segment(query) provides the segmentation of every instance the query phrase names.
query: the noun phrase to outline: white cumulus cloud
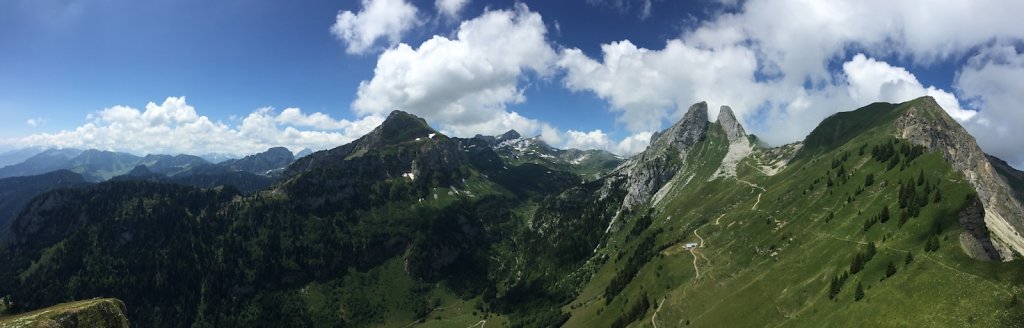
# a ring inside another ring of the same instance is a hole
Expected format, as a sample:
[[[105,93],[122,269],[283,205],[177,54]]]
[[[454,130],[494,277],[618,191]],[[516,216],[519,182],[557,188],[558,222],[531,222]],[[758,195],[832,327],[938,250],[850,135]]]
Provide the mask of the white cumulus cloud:
[[[897,103],[914,99],[924,95],[932,96],[948,114],[959,121],[964,122],[969,120],[978,112],[970,110],[963,109],[957,99],[952,93],[930,86],[926,88],[918,81],[916,77],[904,68],[891,66],[888,63],[869,58],[862,54],[857,54],[849,61],[843,64],[843,70],[847,78],[849,92],[854,101],[859,104],[866,104],[878,101]]]
[[[1013,44],[1024,39],[1017,13],[1024,12],[1024,2],[951,0],[938,4],[922,0],[893,2],[877,0],[859,1],[752,0],[737,4],[735,10],[719,13],[691,28],[684,29],[678,38],[668,40],[662,49],[648,49],[636,46],[628,40],[612,41],[602,45],[600,56],[593,58],[574,48],[562,50],[558,64],[566,72],[562,81],[569,90],[592,93],[608,102],[619,122],[634,132],[657,130],[681,117],[683,108],[697,101],[708,101],[711,108],[729,104],[749,130],[774,145],[800,140],[824,118],[835,112],[853,109],[875,101],[902,101],[925,95],[933,96],[952,116],[974,132],[973,126],[999,119],[1005,126],[1024,125],[1024,120],[1011,104],[1015,96],[992,86],[999,83],[1010,85],[1020,82],[1019,66],[1011,59],[1020,54],[1011,47],[1002,49],[1003,55],[988,54],[973,59],[958,72],[956,91],[923,85],[911,71],[876,58],[897,58],[917,68],[958,60],[992,44]],[[1014,143],[997,137],[997,128],[976,135],[983,148],[1004,156],[1010,152],[997,151]],[[971,100],[965,102],[954,91]]]
[[[396,44],[400,41],[403,34],[420,24],[417,7],[403,0],[362,0],[362,11],[355,13],[348,11],[339,11],[335,23],[330,30],[337,38],[345,41],[347,45],[346,51],[351,54],[362,54],[371,51],[380,39],[386,39],[389,46]]]
[[[551,73],[556,54],[546,39],[546,28],[540,15],[531,11],[525,4],[517,4],[513,10],[491,10],[474,19],[462,22],[454,38],[435,36],[416,47],[404,43],[386,51],[379,56],[372,80],[361,82],[352,108],[359,115],[383,115],[395,109],[405,110],[422,117],[435,124],[439,124],[439,128],[456,136],[471,136],[476,133],[495,134],[514,128],[526,134],[541,132],[549,127],[542,123],[507,110],[507,105],[525,102],[524,92],[519,83],[531,75],[545,76]]]
[[[462,10],[469,2],[469,0],[435,0],[435,6],[438,12],[444,16],[450,19],[458,19]]]
[[[278,114],[271,108],[258,109],[247,116],[236,126],[210,120],[207,116],[199,115],[194,107],[187,103],[185,97],[170,97],[160,104],[150,102],[141,110],[126,106],[114,106],[89,115],[86,123],[74,129],[51,133],[41,133],[4,141],[4,143],[25,147],[31,146],[112,150],[140,154],[194,154],[221,153],[244,155],[259,152],[275,146],[283,146],[296,151],[303,148],[322,149],[335,147],[351,141],[368,132],[383,121],[383,116],[371,115],[355,121],[335,120],[323,113],[303,114],[299,109],[289,108]],[[299,129],[303,127],[312,127],[331,131]]]
[[[26,119],[26,124],[30,126],[31,127],[37,127],[42,124],[45,123],[45,120],[37,117],[38,118],[31,118],[27,120]]]
[[[616,142],[609,135],[598,129],[587,132],[571,130],[567,131],[564,136],[565,140],[564,147],[568,148],[587,149],[600,149],[621,155],[632,155],[641,152],[647,147],[652,133],[648,132],[640,132],[627,137],[620,141]]]
[[[1024,63],[1024,52],[1018,51],[1012,46],[1003,45],[987,48],[971,58],[958,74],[955,84],[968,103],[982,109],[971,123],[965,127],[981,142],[986,151],[1009,162],[1019,168],[1024,168],[1024,147],[1020,144],[1024,137],[1024,112],[1021,108],[1024,101]]]

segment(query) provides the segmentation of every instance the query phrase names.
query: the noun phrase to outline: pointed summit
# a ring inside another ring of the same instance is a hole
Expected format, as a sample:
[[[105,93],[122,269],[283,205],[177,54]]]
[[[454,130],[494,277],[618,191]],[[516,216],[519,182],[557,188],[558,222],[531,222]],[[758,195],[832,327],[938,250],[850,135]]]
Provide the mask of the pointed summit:
[[[390,144],[414,139],[420,137],[426,137],[437,132],[429,126],[425,120],[412,114],[399,110],[393,111],[378,128],[384,143]]]
[[[746,132],[735,116],[733,112],[729,106],[721,106],[717,121],[725,131],[729,141],[732,142],[746,137]]]
[[[504,141],[517,139],[521,138],[521,136],[518,132],[513,129],[512,129],[496,137],[497,142],[500,143]]]
[[[705,137],[707,131],[708,119],[708,112],[707,103],[703,101],[690,106],[687,113],[679,121],[669,128],[659,133],[652,134],[651,143],[651,148],[662,149],[671,147],[682,152],[684,152]]]
[[[1024,231],[1024,205],[1014,197],[1014,190],[993,166],[989,158],[978,145],[975,139],[930,96],[925,96],[899,105],[904,110],[896,111],[899,115],[895,120],[896,135],[913,143],[941,153],[944,159],[955,169],[968,177],[968,181],[974,188],[983,206],[984,223],[994,237],[991,243],[998,251],[998,258],[992,257],[988,259],[1008,260],[1014,258],[1014,253],[1020,254],[1024,253],[1024,239],[1019,232]],[[977,239],[984,243],[986,237]]]

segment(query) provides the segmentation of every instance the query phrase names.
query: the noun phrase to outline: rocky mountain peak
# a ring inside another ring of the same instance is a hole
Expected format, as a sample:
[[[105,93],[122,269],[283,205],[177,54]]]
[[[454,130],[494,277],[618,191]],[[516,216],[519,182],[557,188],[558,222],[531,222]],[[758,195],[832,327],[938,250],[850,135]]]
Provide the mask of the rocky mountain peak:
[[[374,132],[379,132],[379,136],[382,137],[384,143],[394,143],[411,140],[420,137],[426,137],[430,134],[437,132],[429,126],[425,120],[412,114],[400,110],[396,110],[391,112],[385,120]]]
[[[508,140],[512,140],[521,138],[521,136],[518,132],[513,129],[512,129],[498,136],[497,137],[496,139],[498,143]]]
[[[731,142],[746,137],[746,132],[738,120],[729,106],[721,106],[717,121],[725,131],[729,141]]]
[[[693,145],[703,139],[707,131],[707,126],[709,121],[707,103],[703,101],[690,106],[686,114],[679,121],[669,128],[659,133],[655,133],[652,137],[651,143],[652,149],[662,149],[673,148],[684,153]]]
[[[963,173],[977,192],[984,209],[984,223],[999,242],[994,245],[1004,260],[1012,259],[1013,253],[1011,249],[1019,253],[1024,253],[1024,238],[1021,233],[1024,232],[1024,206],[1015,198],[1012,190],[1005,178],[999,175],[986,155],[977,144],[974,138],[957,122],[945,112],[932,97],[926,96],[909,102],[909,107],[895,120],[896,135],[913,143],[941,153],[946,161],[957,170]]]

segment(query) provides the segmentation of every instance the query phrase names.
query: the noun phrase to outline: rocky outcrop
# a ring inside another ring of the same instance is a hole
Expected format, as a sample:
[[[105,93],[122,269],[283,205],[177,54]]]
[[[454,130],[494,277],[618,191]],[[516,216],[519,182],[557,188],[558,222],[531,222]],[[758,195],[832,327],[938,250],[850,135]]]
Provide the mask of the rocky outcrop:
[[[708,110],[706,102],[700,102],[691,106],[681,120],[666,130],[653,135],[651,142],[647,149],[629,160],[612,174],[611,180],[624,180],[623,185],[626,189],[626,194],[623,204],[623,209],[630,209],[649,200],[658,190],[672,179],[679,172],[691,148],[706,137],[708,128]],[[608,181],[608,185],[616,185],[615,181]]]
[[[730,107],[722,105],[716,123],[720,125],[724,131],[729,142],[729,148],[719,168],[716,172],[710,179],[715,179],[721,177],[736,177],[736,168],[740,161],[750,155],[754,148],[744,129],[735,116]]]
[[[36,328],[40,327],[53,328],[114,328],[129,327],[129,323],[127,318],[125,304],[117,299],[93,299],[89,300],[61,304],[23,314],[8,317],[0,318],[0,328]]]
[[[959,124],[954,120],[930,97],[924,97],[912,102],[895,122],[896,135],[913,143],[941,153],[953,168],[963,173],[976,192],[983,205],[985,225],[993,237],[992,244],[999,251],[1001,259],[1008,260],[1013,258],[1012,250],[1024,255],[1024,236],[1019,232],[1024,231],[1024,208],[1014,196],[1012,190],[1005,179],[996,172],[985,153],[980,148],[973,137]]]
[[[744,129],[737,119],[729,106],[721,106],[717,121],[725,131],[729,141],[732,142],[741,139],[746,139],[747,135]]]
[[[1001,258],[998,251],[992,243],[991,237],[985,223],[985,214],[983,205],[979,200],[975,199],[970,205],[958,214],[958,222],[964,229],[960,236],[961,245],[966,254],[973,258],[981,260],[1000,260]]]
[[[474,138],[483,141],[492,147],[495,147],[502,143],[508,141],[523,138],[518,132],[513,129],[506,132],[500,135],[496,136],[487,136],[479,134],[475,135]]]

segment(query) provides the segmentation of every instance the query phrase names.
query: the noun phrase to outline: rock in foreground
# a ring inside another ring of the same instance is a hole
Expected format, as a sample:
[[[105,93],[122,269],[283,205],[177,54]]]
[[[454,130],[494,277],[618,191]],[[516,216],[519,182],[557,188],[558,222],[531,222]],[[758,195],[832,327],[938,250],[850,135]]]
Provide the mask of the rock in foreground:
[[[92,327],[98,328],[105,327],[129,327],[128,321],[125,315],[125,306],[123,302],[117,299],[94,299],[60,304],[35,311],[6,317],[0,317],[0,328],[39,327],[53,328]]]

